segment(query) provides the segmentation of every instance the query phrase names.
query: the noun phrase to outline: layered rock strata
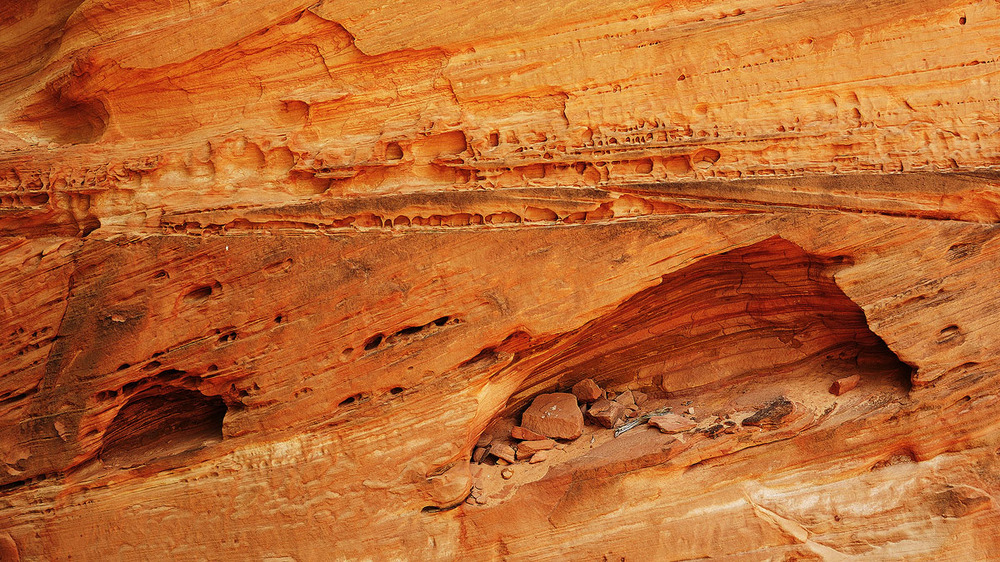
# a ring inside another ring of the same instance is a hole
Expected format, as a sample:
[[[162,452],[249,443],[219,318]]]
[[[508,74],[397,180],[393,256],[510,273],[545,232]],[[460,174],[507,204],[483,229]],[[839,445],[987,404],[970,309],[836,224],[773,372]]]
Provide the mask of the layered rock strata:
[[[6,559],[658,559],[986,559],[1000,556],[997,538],[1000,455],[995,279],[1000,253],[1000,147],[995,2],[575,2],[372,2],[40,0],[0,7],[0,478],[0,556]],[[523,420],[530,404],[555,393],[585,421],[564,435]]]

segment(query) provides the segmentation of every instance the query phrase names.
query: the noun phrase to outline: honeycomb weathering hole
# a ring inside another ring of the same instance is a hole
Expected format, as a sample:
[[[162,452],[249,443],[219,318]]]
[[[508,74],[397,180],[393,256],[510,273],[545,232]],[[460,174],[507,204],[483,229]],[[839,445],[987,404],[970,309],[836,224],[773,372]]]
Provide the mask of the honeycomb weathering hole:
[[[221,285],[217,282],[212,284],[199,286],[187,292],[184,297],[185,302],[192,303],[197,303],[205,300],[212,296],[213,292],[221,288]]]
[[[403,158],[403,153],[402,149],[398,143],[392,142],[387,145],[386,150],[386,159],[392,161],[399,160]]]
[[[120,409],[104,435],[99,457],[106,465],[118,467],[130,467],[200,448],[204,445],[222,440],[223,420],[227,412],[227,408],[221,397],[205,395],[193,390],[160,387],[134,397]]]

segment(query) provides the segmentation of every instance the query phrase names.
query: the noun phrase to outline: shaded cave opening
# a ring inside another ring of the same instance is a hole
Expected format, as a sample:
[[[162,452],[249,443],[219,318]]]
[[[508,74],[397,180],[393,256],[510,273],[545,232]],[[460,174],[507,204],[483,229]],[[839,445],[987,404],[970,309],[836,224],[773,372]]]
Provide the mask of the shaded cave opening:
[[[513,478],[520,471],[505,466],[525,462],[545,466],[552,456],[562,463],[603,463],[639,441],[617,442],[616,438],[638,428],[667,433],[703,434],[708,440],[730,440],[733,446],[746,436],[730,437],[744,431],[778,431],[801,420],[831,414],[863,417],[887,405],[907,401],[915,369],[901,360],[870,327],[864,311],[837,283],[836,274],[853,264],[850,256],[814,254],[783,238],[776,237],[706,257],[662,277],[657,284],[628,296],[606,313],[566,332],[544,335],[515,332],[498,345],[487,346],[459,366],[486,373],[504,398],[468,443],[470,464],[496,466],[501,479]],[[576,399],[585,420],[580,447],[567,440],[563,445],[576,460],[532,446],[522,455],[524,440],[537,439],[520,428],[526,408],[540,393],[571,392],[575,383],[592,378],[600,396],[581,390]],[[669,458],[669,450],[628,461],[636,466]],[[666,412],[677,429],[667,429],[647,421]],[[466,501],[478,504],[490,493],[474,490]],[[610,438],[592,454],[595,437]],[[952,330],[944,329],[942,338],[952,337]],[[907,461],[899,454],[888,462]]]
[[[858,374],[864,391],[903,399],[909,392],[914,368],[901,360],[871,328],[862,308],[848,297],[834,279],[837,271],[852,264],[848,256],[814,254],[783,238],[775,237],[705,258],[667,275],[656,285],[633,294],[609,312],[573,330],[549,337],[535,338],[530,347],[520,352],[503,374],[523,380],[498,417],[516,417],[540,392],[567,391],[576,383],[589,377],[611,391],[639,390],[662,398],[728,396],[734,406],[746,407],[751,401],[771,399],[792,388],[825,395],[837,379]]]
[[[197,391],[178,387],[154,387],[131,398],[117,413],[104,435],[98,457],[107,467],[128,468],[198,449],[223,440],[223,421],[229,409],[221,396],[208,396]]]

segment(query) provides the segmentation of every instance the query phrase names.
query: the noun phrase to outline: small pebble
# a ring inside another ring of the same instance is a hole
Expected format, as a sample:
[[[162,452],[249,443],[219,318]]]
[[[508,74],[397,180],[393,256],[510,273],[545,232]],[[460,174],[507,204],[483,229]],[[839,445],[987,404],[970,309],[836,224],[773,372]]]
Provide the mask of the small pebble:
[[[691,415],[694,415],[695,411],[693,407],[689,407],[687,410],[687,413]]]
[[[502,470],[501,474],[502,478],[506,480],[511,478],[513,475],[513,470],[510,468],[506,468]]]

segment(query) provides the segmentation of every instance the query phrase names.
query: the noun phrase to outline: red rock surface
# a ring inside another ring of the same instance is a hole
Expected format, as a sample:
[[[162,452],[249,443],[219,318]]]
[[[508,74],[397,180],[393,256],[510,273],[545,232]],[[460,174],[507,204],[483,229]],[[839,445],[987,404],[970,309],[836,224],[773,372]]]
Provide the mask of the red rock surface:
[[[853,375],[835,380],[831,388],[831,392],[835,395],[839,396],[856,388],[860,381],[860,375]]]
[[[604,398],[598,400],[591,405],[587,412],[587,417],[605,428],[612,428],[618,422],[624,418],[626,413],[626,408],[618,402],[608,400]]]
[[[529,460],[529,463],[536,464],[544,462],[549,460],[549,454],[547,450],[542,450],[532,455]]]
[[[621,405],[625,408],[628,409],[636,407],[636,403],[633,396],[632,392],[629,390],[627,390],[616,396],[615,395],[614,401]]]
[[[517,451],[518,460],[530,458],[538,452],[548,450],[553,448],[556,442],[550,439],[544,439],[546,440],[532,441],[524,441],[518,444]]]
[[[536,396],[529,407],[521,414],[521,426],[530,431],[546,437],[558,439],[576,439],[581,435],[584,423],[583,415],[577,404],[577,399],[573,394],[565,393],[549,393]]]
[[[516,425],[511,431],[511,435],[514,439],[531,441],[536,440],[544,440],[545,436]]]
[[[510,443],[497,443],[491,446],[490,452],[499,459],[509,464],[516,462],[516,450]]]
[[[604,392],[593,380],[588,378],[576,383],[572,388],[572,392],[580,402],[587,403],[591,403],[604,396]]]
[[[992,1],[860,2],[546,2],[213,0],[26,0],[0,4],[0,560],[325,560],[329,559],[494,560],[877,559],[977,561],[1000,558],[1000,416],[996,273],[1000,264],[999,4]],[[568,392],[587,378],[614,395],[638,397],[635,426],[622,433],[589,422],[578,437],[518,462],[511,431],[538,395]],[[666,409],[696,412],[697,426],[681,434],[663,435],[642,417]]]
[[[665,414],[648,418],[648,424],[655,427],[664,433],[678,433],[694,429],[698,424],[692,420],[676,414]]]

